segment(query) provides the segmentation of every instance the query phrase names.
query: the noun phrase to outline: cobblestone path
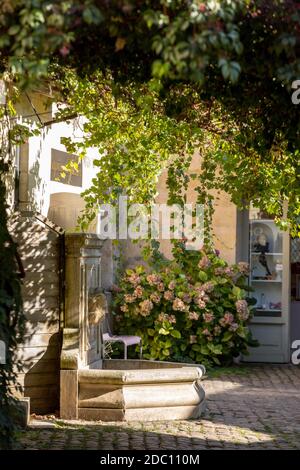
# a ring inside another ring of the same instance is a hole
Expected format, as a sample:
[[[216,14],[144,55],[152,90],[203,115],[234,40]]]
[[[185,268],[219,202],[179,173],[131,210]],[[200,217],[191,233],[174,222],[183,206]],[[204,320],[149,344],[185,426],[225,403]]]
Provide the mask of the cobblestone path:
[[[65,422],[53,419],[47,422],[34,420],[28,430],[19,433],[14,447],[24,449],[84,449],[125,450],[129,449],[156,450],[243,449],[300,449],[300,367],[286,365],[254,366],[250,365],[235,369],[207,378],[203,381],[207,399],[207,406],[205,414],[199,420],[187,421],[135,423],[109,423]]]

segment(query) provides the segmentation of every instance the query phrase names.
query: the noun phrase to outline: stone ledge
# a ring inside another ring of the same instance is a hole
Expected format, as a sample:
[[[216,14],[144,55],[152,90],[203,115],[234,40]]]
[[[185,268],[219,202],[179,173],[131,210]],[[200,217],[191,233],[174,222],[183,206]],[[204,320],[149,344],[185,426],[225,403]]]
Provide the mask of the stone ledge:
[[[98,408],[125,409],[166,407],[183,406],[197,406],[204,398],[204,392],[202,388],[191,382],[185,382],[183,383],[143,384],[137,385],[124,385],[117,388],[115,386],[88,384],[81,385],[79,391],[79,397],[78,404],[79,408]]]
[[[180,368],[160,369],[121,370],[79,370],[78,375],[79,383],[96,383],[103,384],[104,382],[108,384],[136,384],[185,382],[189,382],[201,379],[203,372],[201,368],[184,367]]]
[[[204,403],[196,406],[183,406],[147,408],[125,409],[127,410],[113,409],[103,409],[81,408],[78,409],[78,418],[86,420],[103,421],[162,421],[177,420],[196,419],[200,417],[204,410]]]

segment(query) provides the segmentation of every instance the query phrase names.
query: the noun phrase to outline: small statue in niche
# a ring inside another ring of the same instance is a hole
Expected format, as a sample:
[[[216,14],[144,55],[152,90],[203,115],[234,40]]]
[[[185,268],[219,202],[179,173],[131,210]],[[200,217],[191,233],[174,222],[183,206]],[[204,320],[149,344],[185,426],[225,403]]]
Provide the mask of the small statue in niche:
[[[103,293],[99,293],[97,294],[93,294],[89,296],[88,305],[88,321],[90,325],[95,325],[99,323],[104,317],[105,315],[108,311],[108,305],[106,297],[107,296]]]
[[[269,243],[267,239],[267,237],[264,233],[260,233],[257,237],[255,242],[253,246],[253,248],[255,252],[264,253],[268,253],[269,251]]]
[[[267,263],[267,259],[265,253],[261,253],[259,256],[259,261],[262,266],[266,269],[266,275],[268,278],[272,278],[272,273],[271,273]]]
[[[272,278],[272,274],[268,266],[266,254],[267,253],[269,252],[269,243],[267,239],[267,237],[264,233],[260,233],[257,237],[255,242],[253,246],[254,251],[260,253],[259,258],[259,262],[266,270],[266,274],[267,278]]]

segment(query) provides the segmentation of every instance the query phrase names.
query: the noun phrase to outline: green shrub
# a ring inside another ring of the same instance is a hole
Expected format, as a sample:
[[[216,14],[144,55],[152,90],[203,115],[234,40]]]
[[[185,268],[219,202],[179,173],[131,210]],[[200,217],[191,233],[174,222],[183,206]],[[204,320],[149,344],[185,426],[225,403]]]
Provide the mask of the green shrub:
[[[219,365],[231,363],[233,357],[241,353],[246,354],[249,345],[255,345],[247,326],[251,313],[250,300],[247,296],[247,283],[248,266],[245,262],[230,266],[213,250],[186,251],[184,243],[178,243],[174,250],[174,260],[157,270],[147,270],[142,266],[127,270],[115,291],[114,313],[115,317],[115,327],[120,333],[140,335],[143,340],[144,357],[149,359],[166,360],[191,361],[208,365],[215,364]]]

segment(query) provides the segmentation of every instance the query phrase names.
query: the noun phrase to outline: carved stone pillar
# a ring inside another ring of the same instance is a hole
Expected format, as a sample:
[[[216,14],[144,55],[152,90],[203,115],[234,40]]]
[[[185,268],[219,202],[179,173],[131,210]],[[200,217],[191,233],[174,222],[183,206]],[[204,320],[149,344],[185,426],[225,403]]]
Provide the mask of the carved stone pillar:
[[[73,234],[66,234],[65,244],[66,248],[66,289],[65,318],[63,334],[63,344],[61,358],[61,369],[98,368],[102,366],[100,325],[101,315],[98,315],[93,312],[89,316],[89,308],[96,303],[91,300],[101,292],[102,288],[101,276],[102,260],[102,250],[104,241],[96,234],[71,233]]]

